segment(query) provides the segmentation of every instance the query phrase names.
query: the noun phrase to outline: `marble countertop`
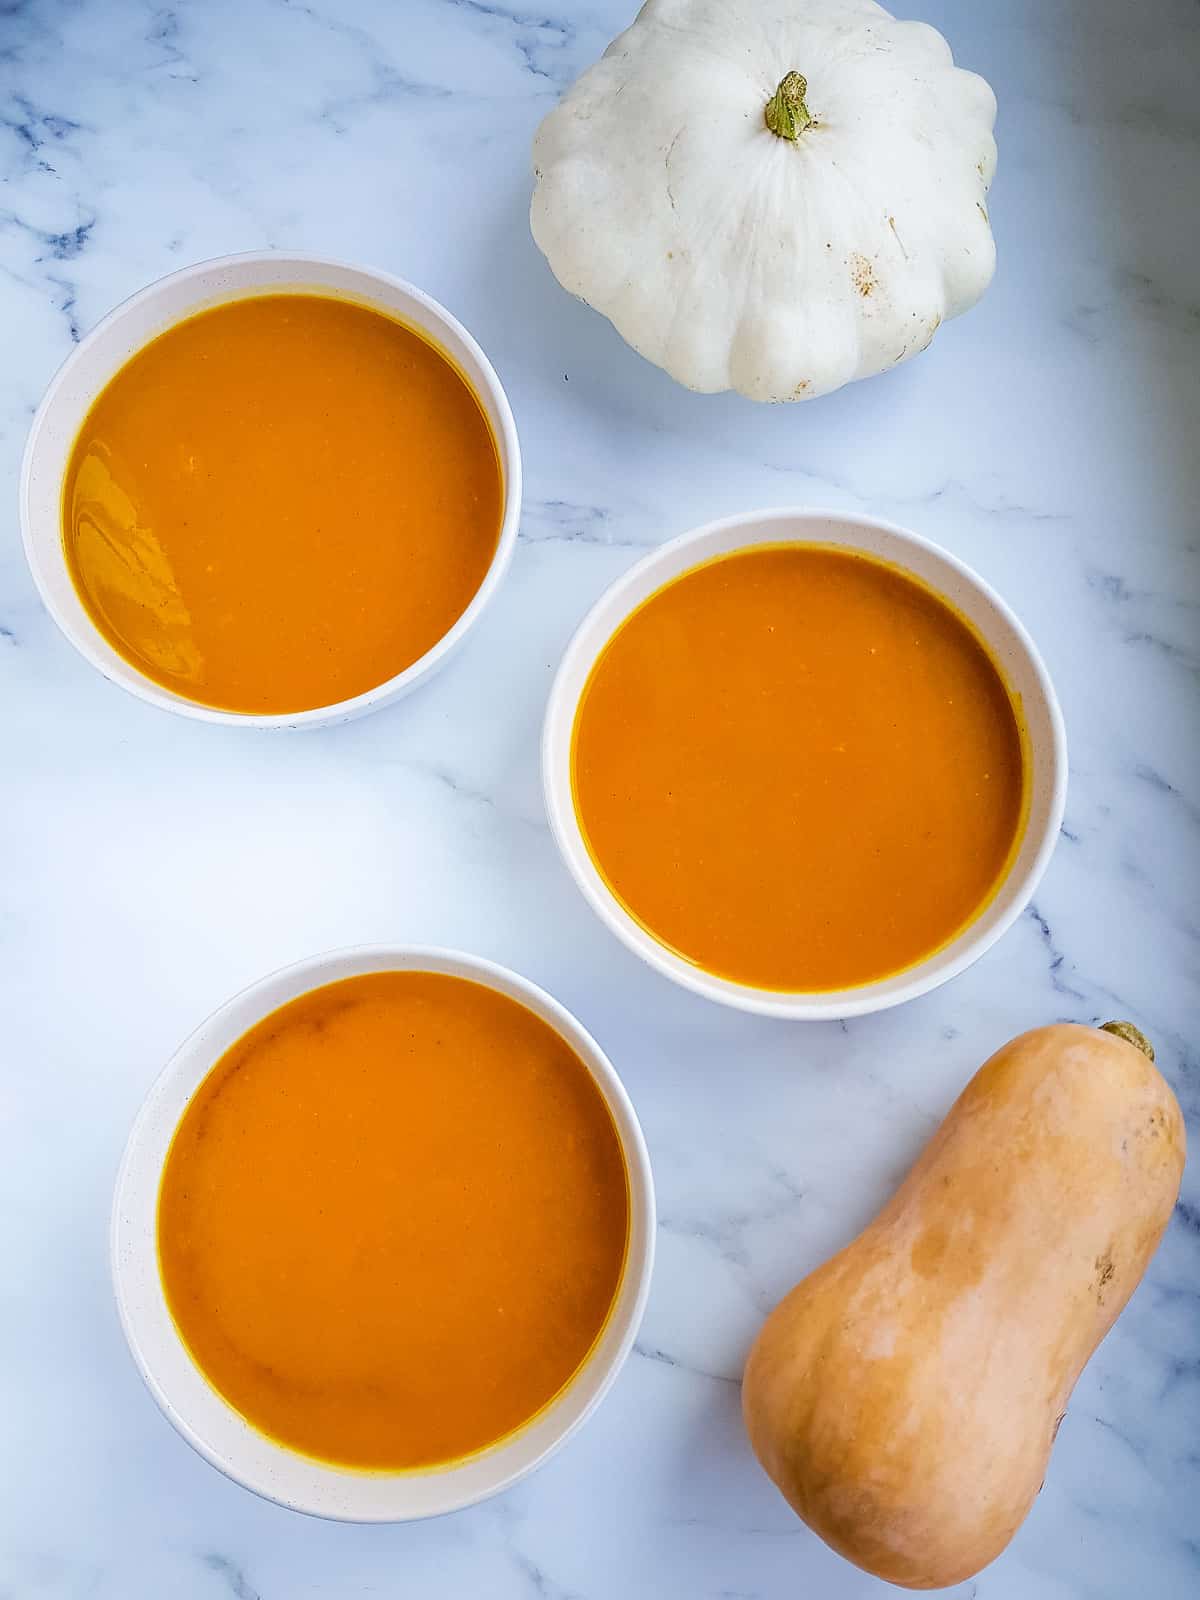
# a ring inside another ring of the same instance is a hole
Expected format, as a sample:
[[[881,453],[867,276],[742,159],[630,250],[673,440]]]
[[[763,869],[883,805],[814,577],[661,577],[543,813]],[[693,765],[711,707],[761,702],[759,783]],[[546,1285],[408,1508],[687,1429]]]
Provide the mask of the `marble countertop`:
[[[1129,1015],[1151,1035],[1200,1141],[1197,981],[1200,851],[1197,605],[1200,395],[1200,13],[1194,0],[1004,0],[914,5],[998,91],[1000,162],[992,208],[1001,262],[991,293],[916,362],[809,406],[771,408],[684,393],[557,287],[528,235],[529,140],[554,98],[629,18],[633,0],[206,0],[0,0],[0,869],[0,1251],[0,1595],[18,1600],[310,1600],[472,1596],[472,1600],[863,1600],[889,1591],[836,1558],[796,1521],[752,1459],[739,1424],[739,1366],[765,1308],[865,1222],[976,1066],[1015,1031],[1049,1020]],[[133,1112],[176,1042],[229,994],[270,969],[327,947],[392,939],[460,945],[519,968],[572,1006],[615,1060],[640,1112],[656,1169],[661,1217],[656,1280],[638,1348],[598,1416],[548,1467],[500,1500],[436,1523],[376,1529],[321,1524],[260,1501],[208,1468],[162,1420],[129,1361],[110,1298],[105,1233],[114,1171]],[[1073,747],[1066,827],[1035,906],[975,968],[939,992],[892,1013],[839,1026],[775,1024],[720,1010],[661,981],[603,931],[567,878],[543,821],[536,754],[541,713],[555,661],[586,606],[648,546],[719,514],[780,503],[870,510],[949,545],[999,588],[1029,625],[1057,682]],[[154,711],[99,679],[59,636],[37,602],[19,550],[15,479],[27,424],[43,387],[78,336],[127,293],[177,266],[230,250],[302,248],[383,266],[433,292],[475,331],[507,385],[524,442],[527,495],[518,554],[503,593],[447,671],[410,701],[350,726],[291,737],[201,726]],[[1036,1506],[1008,1553],[956,1596],[1024,1600],[1200,1594],[1200,1164],[1192,1162],[1179,1207],[1146,1280],[1079,1383]]]

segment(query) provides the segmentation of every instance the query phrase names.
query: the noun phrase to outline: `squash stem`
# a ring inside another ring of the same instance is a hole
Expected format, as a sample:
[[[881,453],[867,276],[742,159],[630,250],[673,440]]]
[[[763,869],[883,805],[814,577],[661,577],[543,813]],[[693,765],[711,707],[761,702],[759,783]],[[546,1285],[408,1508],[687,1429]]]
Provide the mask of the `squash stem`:
[[[800,72],[790,71],[781,80],[774,95],[765,103],[764,118],[766,125],[771,132],[784,139],[794,142],[800,133],[815,125],[816,120],[810,113],[806,104],[807,80]]]
[[[1155,1058],[1154,1048],[1148,1039],[1129,1021],[1110,1021],[1100,1026],[1102,1031],[1106,1031],[1124,1040],[1138,1049],[1153,1062]]]

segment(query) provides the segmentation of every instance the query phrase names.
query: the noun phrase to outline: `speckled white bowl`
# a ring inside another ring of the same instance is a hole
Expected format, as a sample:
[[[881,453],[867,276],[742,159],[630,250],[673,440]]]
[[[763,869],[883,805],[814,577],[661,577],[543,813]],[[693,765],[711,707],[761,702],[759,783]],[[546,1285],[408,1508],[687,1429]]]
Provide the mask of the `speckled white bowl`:
[[[52,380],[31,425],[20,477],[20,519],[26,557],[43,602],[65,636],[90,663],[113,682],[155,706],[210,723],[264,727],[311,727],[349,720],[397,700],[428,678],[462,641],[498,588],[515,549],[522,496],[521,456],[514,419],[499,378],[476,341],[451,314],[421,290],[389,274],[318,257],[267,252],[232,255],[194,265],[156,281],[113,310],[77,346]],[[499,450],[504,488],[503,515],[496,551],[480,586],[464,612],[430,650],[397,675],[353,698],[300,712],[276,714],[233,712],[201,704],[155,683],[122,657],[97,629],[79,598],[65,561],[61,527],[62,486],[72,446],[89,409],[114,374],[150,340],[191,315],[231,299],[288,290],[327,292],[373,305],[424,333],[464,374],[485,410]]]
[[[111,1226],[111,1265],[119,1315],[134,1359],[157,1404],[183,1437],[207,1460],[248,1489],[290,1508],[339,1521],[398,1522],[454,1511],[506,1489],[540,1465],[582,1425],[607,1392],[632,1348],[648,1297],[654,1256],[655,1200],[648,1153],[634,1109],[612,1064],[581,1024],[546,992],[507,969],[463,953],[413,947],[366,947],[321,955],[272,974],[227,1002],[183,1044],[154,1084],[133,1125],[117,1179]],[[160,1177],[172,1136],[194,1092],[225,1051],[267,1014],[313,988],[365,973],[414,969],[448,974],[481,983],[527,1007],[558,1032],[585,1063],[610,1109],[624,1152],[630,1187],[630,1240],[616,1303],[596,1346],[578,1373],[548,1408],[522,1429],[483,1453],[444,1468],[400,1473],[347,1471],[294,1453],[254,1429],[211,1388],[185,1348],[168,1311],[157,1264],[156,1217]]]
[[[1068,759],[1063,721],[1051,682],[1032,640],[1010,609],[982,579],[945,550],[898,526],[872,518],[802,510],[768,510],[728,518],[691,531],[647,556],[608,589],[586,617],[567,648],[550,695],[543,734],[543,782],[549,821],[562,856],[591,907],[612,932],[660,973],[709,999],[751,1012],[800,1020],[842,1019],[888,1008],[925,993],[960,973],[993,945],[1029,903],[1058,839],[1065,801]],[[707,972],[662,944],[627,912],[606,885],[585,844],[571,794],[571,738],[580,698],[594,664],[610,638],[635,609],[664,584],[711,558],[750,546],[798,541],[842,546],[880,558],[925,583],[968,619],[984,640],[1020,704],[1027,730],[1032,782],[1029,815],[1019,851],[993,901],[954,940],[918,964],[884,979],[841,991],[786,992],[754,988]]]

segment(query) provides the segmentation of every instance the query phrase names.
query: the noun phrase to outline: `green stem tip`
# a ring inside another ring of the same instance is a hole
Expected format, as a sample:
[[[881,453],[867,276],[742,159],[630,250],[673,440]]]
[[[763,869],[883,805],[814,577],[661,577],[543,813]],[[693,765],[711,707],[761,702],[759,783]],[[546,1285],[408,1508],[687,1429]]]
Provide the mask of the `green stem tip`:
[[[795,141],[799,134],[815,124],[816,119],[811,115],[806,104],[807,80],[800,72],[790,71],[781,80],[774,95],[767,101],[764,112],[765,124],[771,132],[784,139]]]
[[[1110,1021],[1100,1026],[1102,1031],[1106,1031],[1124,1040],[1138,1049],[1152,1062],[1155,1060],[1154,1048],[1148,1039],[1129,1021]]]

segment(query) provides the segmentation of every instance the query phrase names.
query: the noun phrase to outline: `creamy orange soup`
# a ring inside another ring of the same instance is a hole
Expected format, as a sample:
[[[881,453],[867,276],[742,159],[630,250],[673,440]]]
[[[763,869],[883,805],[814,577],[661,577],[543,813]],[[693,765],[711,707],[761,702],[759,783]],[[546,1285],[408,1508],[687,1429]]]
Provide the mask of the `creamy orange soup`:
[[[197,702],[239,712],[286,713],[329,705],[377,687],[429,651],[470,604],[495,554],[502,515],[503,488],[496,444],[474,391],[447,358],[411,328],[367,306],[315,294],[284,292],[226,303],[192,317],[152,340],[115,375],[88,413],[71,455],[64,486],[64,544],[72,579],[91,619],[116,651],[151,680]]]
[[[968,624],[934,593],[890,566],[843,550],[798,544],[755,547],[695,568],[652,595],[609,640],[584,690],[573,733],[572,772],[576,813],[597,868],[628,912],[661,942],[701,968],[745,984],[774,990],[817,991],[860,985],[907,968],[946,943],[987,905],[1017,848],[1024,815],[1026,776],[1019,714],[996,666]]]
[[[623,1152],[605,1101],[586,1066],[556,1031],[521,1005],[481,985],[448,976],[408,971],[367,975],[317,989],[274,1012],[242,1038],[216,1065],[188,1105],[165,1160],[158,1207],[159,1262],[168,1305],[184,1342],[212,1386],[255,1427],[298,1452],[354,1468],[398,1470],[449,1462],[489,1446],[529,1421],[571,1381],[602,1331],[621,1282],[631,1217]]]

